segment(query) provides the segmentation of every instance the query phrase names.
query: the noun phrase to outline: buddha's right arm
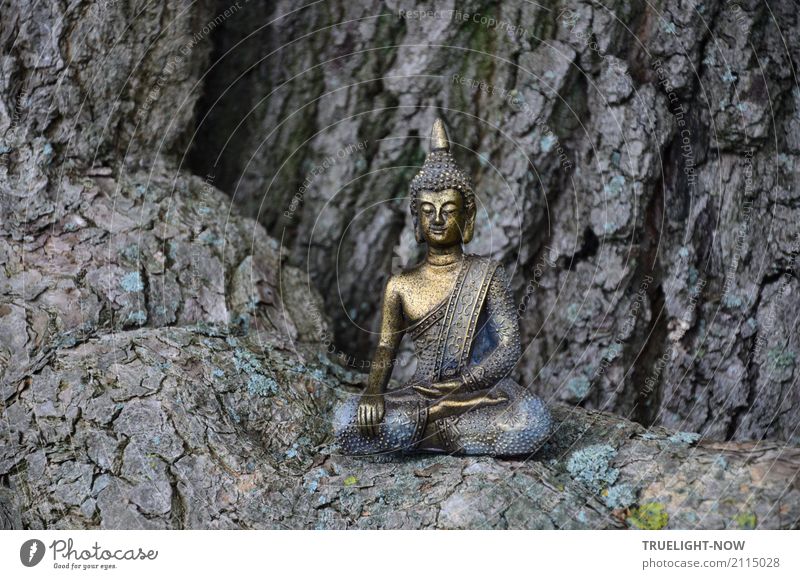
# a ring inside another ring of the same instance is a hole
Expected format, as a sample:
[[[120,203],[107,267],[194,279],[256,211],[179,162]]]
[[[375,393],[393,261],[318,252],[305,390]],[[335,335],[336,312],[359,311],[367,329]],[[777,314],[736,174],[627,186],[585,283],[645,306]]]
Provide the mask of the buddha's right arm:
[[[403,333],[403,323],[402,304],[400,296],[396,289],[394,278],[390,278],[386,286],[382,310],[382,318],[380,339],[373,359],[367,387],[369,393],[383,393],[389,381],[398,349]]]
[[[390,379],[392,370],[392,362],[395,353],[390,347],[378,346],[373,359],[367,385],[368,391],[372,393],[383,393]]]

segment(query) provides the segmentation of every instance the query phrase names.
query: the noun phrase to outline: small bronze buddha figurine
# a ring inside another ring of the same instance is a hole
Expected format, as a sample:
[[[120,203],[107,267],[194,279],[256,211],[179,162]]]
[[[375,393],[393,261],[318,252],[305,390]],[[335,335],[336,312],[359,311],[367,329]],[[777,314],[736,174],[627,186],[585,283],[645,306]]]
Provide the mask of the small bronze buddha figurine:
[[[498,456],[530,455],[536,451],[552,431],[552,419],[543,401],[508,376],[521,354],[518,321],[503,266],[499,262],[463,252],[462,246],[472,239],[477,208],[469,177],[458,167],[452,155],[444,124],[438,118],[432,128],[430,152],[421,170],[412,181],[410,206],[417,241],[428,245],[424,262],[389,279],[385,288],[380,339],[365,392],[344,402],[336,411],[334,422],[335,437],[342,453],[356,455],[419,451]],[[418,362],[413,378],[399,390],[385,391],[401,339],[407,331],[412,338]]]

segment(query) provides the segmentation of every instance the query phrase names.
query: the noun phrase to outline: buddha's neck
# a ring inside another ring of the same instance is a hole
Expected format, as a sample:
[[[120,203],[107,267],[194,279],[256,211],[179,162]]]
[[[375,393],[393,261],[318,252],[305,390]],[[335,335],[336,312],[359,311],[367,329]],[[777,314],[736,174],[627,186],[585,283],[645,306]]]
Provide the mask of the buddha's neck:
[[[429,264],[435,266],[446,266],[461,261],[463,255],[463,251],[460,243],[447,247],[439,248],[428,246],[426,261]]]

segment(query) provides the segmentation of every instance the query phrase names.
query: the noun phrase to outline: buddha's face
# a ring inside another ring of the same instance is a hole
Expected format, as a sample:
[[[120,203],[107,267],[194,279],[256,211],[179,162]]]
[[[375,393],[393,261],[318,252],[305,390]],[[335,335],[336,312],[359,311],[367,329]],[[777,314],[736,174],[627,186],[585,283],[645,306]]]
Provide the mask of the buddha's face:
[[[456,189],[446,189],[438,192],[422,191],[419,195],[417,201],[418,217],[423,235],[428,245],[436,247],[448,247],[462,242],[467,217],[462,196]]]

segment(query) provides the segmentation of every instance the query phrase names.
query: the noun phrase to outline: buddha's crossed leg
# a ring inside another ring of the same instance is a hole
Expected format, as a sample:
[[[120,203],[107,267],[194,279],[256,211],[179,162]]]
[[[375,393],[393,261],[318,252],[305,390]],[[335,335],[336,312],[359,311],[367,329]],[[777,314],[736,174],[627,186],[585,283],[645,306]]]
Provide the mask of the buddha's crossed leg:
[[[409,390],[386,393],[384,419],[378,428],[378,436],[364,436],[358,427],[357,416],[358,398],[354,397],[343,404],[336,413],[334,428],[342,451],[348,454],[375,454],[391,452],[408,452],[416,450],[465,454],[481,454],[497,456],[530,455],[536,450],[551,432],[552,421],[543,401],[509,379],[503,379],[492,391],[481,391],[448,396],[438,400],[427,399]]]

